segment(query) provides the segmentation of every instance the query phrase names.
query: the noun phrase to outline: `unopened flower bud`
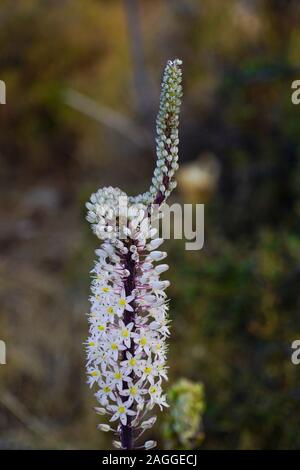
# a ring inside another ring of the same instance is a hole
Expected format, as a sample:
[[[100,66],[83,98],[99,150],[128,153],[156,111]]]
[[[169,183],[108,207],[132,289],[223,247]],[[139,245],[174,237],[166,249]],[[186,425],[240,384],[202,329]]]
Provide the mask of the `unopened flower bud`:
[[[167,255],[167,253],[166,252],[156,251],[152,251],[149,256],[151,256],[149,257],[155,261],[158,261],[164,259]]]
[[[107,432],[111,430],[111,427],[109,425],[101,423],[102,424],[98,424],[97,427],[97,429],[103,431],[103,432]]]
[[[155,267],[155,271],[159,274],[160,274],[168,270],[169,268],[170,267],[166,264],[163,264],[159,265]]]
[[[105,415],[107,413],[105,409],[106,408],[94,407],[94,411],[98,414],[101,415]]]
[[[153,417],[141,423],[141,428],[143,429],[147,429],[151,428],[154,424],[156,422],[157,418],[156,416]]]
[[[120,441],[118,441],[114,440],[113,443],[114,447],[118,449],[122,449],[122,445]]]
[[[153,448],[156,447],[157,443],[157,442],[153,440],[148,440],[150,441],[146,441],[144,445],[145,449],[148,450]]]
[[[154,281],[152,284],[153,289],[158,290],[163,290],[170,286],[170,282],[167,280],[163,281]]]
[[[164,240],[161,238],[157,238],[153,240],[151,240],[151,241],[147,246],[146,248],[151,251],[151,250],[155,250],[162,244]]]

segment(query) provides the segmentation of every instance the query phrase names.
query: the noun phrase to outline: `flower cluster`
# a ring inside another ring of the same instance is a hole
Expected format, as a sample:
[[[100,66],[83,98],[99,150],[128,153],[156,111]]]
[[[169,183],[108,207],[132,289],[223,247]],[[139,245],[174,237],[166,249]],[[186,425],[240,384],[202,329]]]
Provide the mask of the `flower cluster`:
[[[135,442],[143,432],[154,424],[156,416],[148,417],[147,414],[156,404],[161,408],[168,406],[162,388],[163,381],[167,379],[166,355],[167,349],[166,340],[169,334],[168,305],[165,289],[169,286],[169,281],[159,279],[160,275],[168,269],[168,264],[155,264],[166,258],[166,253],[158,250],[163,240],[157,237],[157,230],[151,226],[155,209],[152,204],[160,206],[175,186],[173,179],[174,173],[178,166],[178,117],[181,93],[181,61],[176,60],[167,64],[163,80],[160,109],[157,120],[157,150],[158,160],[150,190],[143,195],[127,198],[126,193],[117,188],[107,187],[99,190],[92,195],[87,205],[88,212],[87,219],[91,224],[94,232],[103,242],[100,249],[96,250],[97,260],[92,271],[93,278],[91,288],[89,322],[90,326],[89,337],[86,345],[87,355],[88,382],[90,386],[97,385],[96,396],[100,406],[96,408],[97,414],[108,415],[110,424],[101,423],[98,428],[104,431],[113,430],[121,439],[113,442],[117,448],[134,449]],[[155,441],[148,441],[141,447],[149,449],[155,446]],[[112,428],[114,421],[118,425]]]
[[[86,205],[88,210],[87,219],[92,225],[94,233],[101,239],[115,239],[119,234],[117,232],[116,221],[121,214],[120,213],[122,199],[128,200],[127,199],[126,193],[117,188],[109,187],[105,187],[100,189],[95,193],[91,195],[90,200]]]
[[[104,241],[100,249],[96,250],[97,260],[92,272],[93,276],[92,285],[91,308],[89,316],[90,333],[87,345],[88,382],[90,386],[97,385],[96,397],[103,408],[102,413],[110,415],[110,421],[121,420],[116,430],[122,436],[122,425],[126,426],[129,421],[133,428],[141,425],[144,430],[155,422],[153,418],[140,423],[147,411],[157,404],[162,407],[167,405],[162,389],[162,380],[167,379],[166,370],[166,348],[165,340],[169,334],[166,297],[165,290],[170,282],[160,280],[160,274],[169,269],[167,264],[154,265],[156,261],[161,261],[166,257],[166,253],[157,250],[163,240],[158,238],[154,238],[156,229],[151,229],[149,221],[147,207],[130,210],[131,217],[128,223],[127,240]]]

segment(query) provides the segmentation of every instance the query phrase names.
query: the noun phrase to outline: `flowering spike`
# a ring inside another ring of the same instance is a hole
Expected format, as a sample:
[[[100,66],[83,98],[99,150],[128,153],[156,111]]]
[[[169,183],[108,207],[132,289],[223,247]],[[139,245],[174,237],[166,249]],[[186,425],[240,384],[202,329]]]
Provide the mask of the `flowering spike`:
[[[167,64],[163,80],[160,108],[157,120],[157,139],[158,163],[155,172],[155,183],[148,193],[129,199],[129,209],[127,195],[118,188],[107,187],[97,191],[86,205],[88,210],[87,219],[91,224],[94,232],[103,242],[100,249],[96,250],[97,259],[92,272],[89,323],[89,337],[86,344],[88,380],[90,386],[97,386],[96,397],[100,405],[95,411],[101,415],[108,415],[110,424],[100,423],[97,428],[103,431],[113,430],[119,435],[120,441],[114,441],[114,445],[123,449],[135,449],[135,442],[143,432],[154,424],[156,418],[146,415],[157,404],[161,409],[168,404],[162,390],[162,382],[167,379],[166,362],[166,340],[169,334],[168,306],[165,290],[169,285],[169,281],[161,281],[159,276],[169,268],[167,264],[155,265],[168,255],[164,252],[157,250],[163,240],[155,237],[156,230],[151,228],[149,207],[151,203],[161,204],[174,186],[173,171],[177,164],[178,124],[178,115],[181,92],[181,72],[179,67],[182,61],[176,60]],[[142,447],[148,449],[156,445],[155,441],[147,441]],[[109,426],[117,421],[116,430]]]
[[[144,204],[156,204],[160,205],[165,201],[176,186],[174,179],[175,172],[178,168],[178,148],[179,140],[178,135],[179,115],[181,103],[182,91],[182,73],[181,69],[182,61],[178,59],[168,61],[163,74],[159,110],[156,121],[156,146],[157,162],[149,191],[139,196],[129,198],[130,202],[140,202]]]

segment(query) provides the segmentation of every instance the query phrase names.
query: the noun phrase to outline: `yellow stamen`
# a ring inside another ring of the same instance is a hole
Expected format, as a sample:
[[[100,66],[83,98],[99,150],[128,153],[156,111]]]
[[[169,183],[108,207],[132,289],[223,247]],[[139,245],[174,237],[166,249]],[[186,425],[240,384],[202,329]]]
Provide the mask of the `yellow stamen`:
[[[135,366],[137,364],[137,360],[135,358],[131,358],[129,361],[129,365],[131,366]]]

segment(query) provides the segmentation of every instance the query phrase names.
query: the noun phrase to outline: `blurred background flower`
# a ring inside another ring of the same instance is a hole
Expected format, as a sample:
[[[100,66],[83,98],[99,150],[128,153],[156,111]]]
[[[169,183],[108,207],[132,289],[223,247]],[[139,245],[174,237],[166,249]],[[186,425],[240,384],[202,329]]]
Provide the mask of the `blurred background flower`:
[[[186,379],[180,379],[170,387],[168,394],[168,402],[170,406],[169,411],[164,416],[164,434],[165,444],[168,449],[197,449],[202,442],[204,437],[202,422],[202,417],[205,407],[203,383],[196,383]]]
[[[184,241],[172,240],[165,243],[170,263],[172,335],[170,346],[170,388],[180,376],[205,386],[204,440],[201,448],[299,448],[298,418],[300,411],[300,371],[290,363],[290,342],[300,337],[299,291],[300,131],[299,108],[291,103],[291,83],[300,76],[299,2],[295,0],[177,0],[55,0],[0,1],[0,79],[6,81],[7,105],[0,105],[1,213],[0,248],[0,338],[7,343],[7,364],[0,367],[0,448],[109,448],[109,439],[95,430],[98,421],[92,410],[94,399],[85,384],[83,347],[87,332],[86,318],[89,276],[95,241],[84,220],[84,203],[95,188],[106,185],[119,186],[131,195],[145,191],[153,170],[155,149],[154,135],[161,69],[168,58],[181,57],[184,63],[184,99],[180,133],[181,170],[177,192],[172,194],[173,201],[205,203],[205,246],[200,252],[184,252]],[[161,423],[148,433],[148,438],[169,446]]]

